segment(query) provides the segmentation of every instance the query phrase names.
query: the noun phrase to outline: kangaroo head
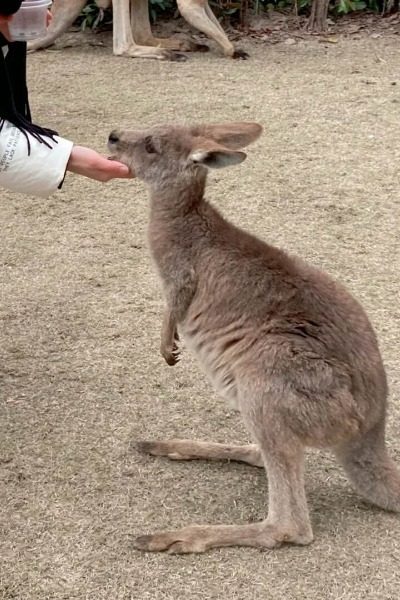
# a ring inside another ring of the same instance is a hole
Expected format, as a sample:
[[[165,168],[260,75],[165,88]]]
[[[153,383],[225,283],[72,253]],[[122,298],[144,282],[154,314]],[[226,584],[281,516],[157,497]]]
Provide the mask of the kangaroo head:
[[[198,125],[190,127],[170,126],[156,126],[145,130],[129,131],[114,130],[109,136],[108,145],[113,158],[126,164],[130,169],[133,175],[153,186],[164,185],[179,178],[189,179],[197,174],[199,169],[204,171],[208,168],[219,168],[240,163],[246,158],[246,154],[239,150],[257,139],[262,131],[262,127],[256,123],[245,123],[238,122],[215,125]]]

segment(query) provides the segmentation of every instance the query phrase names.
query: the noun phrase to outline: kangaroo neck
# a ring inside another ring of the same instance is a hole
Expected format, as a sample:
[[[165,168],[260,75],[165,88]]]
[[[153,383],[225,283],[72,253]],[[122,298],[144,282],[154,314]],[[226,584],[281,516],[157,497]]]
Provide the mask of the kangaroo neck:
[[[150,215],[152,221],[161,219],[165,225],[170,221],[185,217],[193,211],[197,210],[204,200],[204,196],[206,180],[206,173],[200,172],[194,177],[183,177],[172,182],[165,182],[161,185],[152,187],[151,192]]]
[[[204,245],[209,238],[210,233],[213,228],[214,212],[204,197],[205,177],[186,184],[179,182],[161,190],[153,189],[151,195],[151,205],[148,235],[151,254],[165,283],[173,284],[176,271],[191,267],[196,263]]]

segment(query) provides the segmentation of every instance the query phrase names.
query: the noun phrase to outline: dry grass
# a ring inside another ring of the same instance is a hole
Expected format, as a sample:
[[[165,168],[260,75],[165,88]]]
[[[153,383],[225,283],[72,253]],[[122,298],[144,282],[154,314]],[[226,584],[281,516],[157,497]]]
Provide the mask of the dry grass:
[[[103,185],[68,175],[63,191],[46,201],[1,193],[1,326],[0,551],[0,599],[5,600],[254,600],[396,600],[400,586],[399,517],[366,507],[353,492],[329,454],[311,454],[308,461],[307,487],[316,537],[314,545],[263,553],[246,549],[227,549],[196,556],[143,555],[131,549],[131,535],[194,522],[243,522],[265,516],[267,485],[262,471],[243,466],[198,463],[180,464],[138,456],[132,448],[133,439],[173,436],[194,437],[219,441],[247,439],[242,424],[214,394],[188,354],[175,370],[167,367],[158,355],[161,297],[146,246],[147,195],[141,183],[121,181]],[[242,166],[212,175],[209,194],[229,217],[254,232],[316,263],[346,282],[368,310],[379,334],[392,388],[388,441],[400,463],[399,298],[398,294],[399,252],[398,170],[400,157],[399,120],[398,39],[389,36],[374,40],[367,38],[330,45],[311,41],[293,46],[260,47],[247,44],[253,59],[233,64],[214,55],[198,55],[183,65],[114,58],[108,48],[78,48],[30,56],[30,84],[33,109],[38,121],[56,127],[67,137],[102,150],[109,131],[115,126],[170,121],[253,119],[265,125],[265,133]]]

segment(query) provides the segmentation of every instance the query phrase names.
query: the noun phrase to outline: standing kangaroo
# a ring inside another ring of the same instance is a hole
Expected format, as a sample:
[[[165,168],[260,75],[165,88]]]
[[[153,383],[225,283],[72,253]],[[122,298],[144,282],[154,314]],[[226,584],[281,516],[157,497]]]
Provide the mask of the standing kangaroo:
[[[110,134],[109,147],[115,157],[129,166],[133,174],[148,183],[151,193],[149,235],[150,249],[162,281],[167,305],[162,330],[161,353],[170,366],[178,361],[178,330],[217,390],[239,410],[255,444],[240,446],[185,440],[139,442],[139,449],[150,454],[178,460],[205,459],[228,459],[265,467],[269,483],[269,511],[265,521],[243,525],[200,525],[136,538],[135,547],[145,551],[202,552],[210,548],[235,545],[274,548],[285,542],[307,545],[313,538],[304,486],[304,452],[306,447],[331,447],[357,491],[369,501],[387,510],[400,511],[400,475],[385,446],[385,418],[387,403],[386,377],[374,331],[360,304],[340,285],[323,272],[260,240],[230,223],[204,198],[207,168],[218,168],[241,163],[247,155],[239,149],[259,138],[262,128],[253,122],[187,127],[156,127],[139,132],[115,131]]]
[[[197,50],[201,51],[208,50],[207,46],[196,43],[190,39],[164,38],[155,38],[152,33],[149,16],[149,0],[113,0],[113,51],[115,55],[163,60],[184,60],[185,56],[180,52]],[[231,43],[209,5],[208,0],[177,0],[179,10],[188,23],[214,40],[220,47],[226,57],[237,59],[244,59],[248,57],[247,53],[237,48]],[[47,47],[69,28],[78,17],[87,2],[86,0],[54,0],[52,7],[53,20],[46,35],[42,38],[29,42],[28,49],[32,51]],[[97,7],[102,10],[111,6],[111,0],[96,0]]]

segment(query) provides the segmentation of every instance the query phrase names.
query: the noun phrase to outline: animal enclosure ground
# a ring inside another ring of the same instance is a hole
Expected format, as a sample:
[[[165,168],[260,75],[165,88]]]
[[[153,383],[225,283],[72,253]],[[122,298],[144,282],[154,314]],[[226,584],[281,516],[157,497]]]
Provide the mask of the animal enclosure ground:
[[[146,248],[147,191],[138,181],[119,181],[103,185],[68,174],[63,191],[44,201],[1,192],[1,279],[0,562],[0,600],[306,600],[397,600],[400,582],[400,517],[367,506],[351,489],[342,472],[327,452],[308,454],[306,486],[316,541],[308,548],[286,547],[272,553],[242,548],[221,549],[200,555],[141,554],[131,548],[132,535],[194,523],[227,523],[263,519],[267,504],[267,483],[263,470],[234,464],[180,463],[140,456],[133,447],[134,440],[175,437],[245,442],[247,436],[239,418],[215,396],[187,351],[176,368],[166,367],[158,352],[162,303],[159,286]],[[356,40],[340,39],[336,45],[310,40],[293,45],[243,45],[251,54],[250,61],[233,63],[213,54],[192,56],[186,64],[114,58],[108,41],[105,48],[84,46],[40,53],[28,57],[32,107],[37,121],[58,129],[65,136],[103,151],[109,131],[114,127],[176,121],[258,120],[266,133],[249,150],[245,164],[211,174],[208,195],[228,217],[267,240],[299,254],[344,281],[365,306],[378,332],[392,390],[387,434],[391,452],[400,466],[399,267],[400,72],[397,34],[376,39],[364,35]]]

